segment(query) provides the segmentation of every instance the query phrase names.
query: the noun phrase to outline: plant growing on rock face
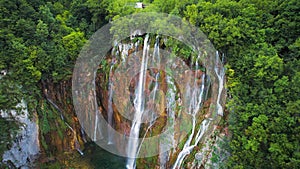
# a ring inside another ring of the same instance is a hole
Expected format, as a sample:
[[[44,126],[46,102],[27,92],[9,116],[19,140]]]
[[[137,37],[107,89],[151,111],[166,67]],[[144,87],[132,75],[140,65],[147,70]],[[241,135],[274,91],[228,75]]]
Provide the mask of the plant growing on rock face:
[[[206,165],[206,166],[214,168],[227,169],[228,167],[226,164],[226,162],[228,159],[230,155],[229,150],[229,141],[227,137],[221,137],[223,138],[218,137],[216,141],[212,147],[213,147],[211,151],[211,157]]]
[[[135,9],[130,3],[134,5],[135,1],[105,0],[100,3],[96,0],[83,1],[62,1],[50,2],[21,0],[16,4],[12,1],[1,1],[0,37],[1,41],[0,64],[0,70],[8,70],[7,77],[0,79],[0,110],[10,109],[23,98],[28,101],[29,109],[33,110],[40,107],[37,101],[41,99],[39,80],[51,79],[57,83],[64,79],[70,79],[73,63],[84,40],[89,35],[111,19],[141,11],[158,11],[179,15],[202,29],[218,49],[228,55],[228,87],[233,98],[230,104],[232,117],[230,121],[230,128],[233,134],[231,147],[233,156],[230,160],[231,167],[242,168],[299,168],[299,104],[300,75],[299,66],[299,0],[279,1],[269,0],[259,1],[253,0],[247,1],[217,0],[213,1],[171,0],[166,1],[160,0],[149,1],[145,9]],[[174,53],[186,61],[195,57],[188,47],[184,46],[174,39],[169,38],[164,45]],[[55,111],[48,106],[47,110],[39,111],[40,115],[39,124],[43,133],[49,133],[53,119],[60,119],[57,115],[46,114]],[[12,122],[0,118],[1,141],[8,139],[10,132],[14,133],[17,129]],[[105,75],[105,89],[108,80],[109,64],[103,62]],[[165,30],[169,25],[164,21],[154,23],[165,25]],[[64,125],[62,121],[58,120],[60,129],[64,130]],[[46,146],[45,139],[42,135],[42,144]],[[53,168],[61,168],[58,164],[53,164]],[[214,156],[218,159],[219,157],[216,152]],[[149,163],[156,163],[150,159]],[[134,19],[127,23],[132,24]],[[6,146],[1,143],[0,147]],[[136,40],[141,40],[139,36]]]
[[[143,43],[143,37],[137,36],[137,37],[135,37],[131,41],[134,43],[138,42],[142,44]],[[153,41],[150,40],[151,42]],[[151,39],[151,38],[150,39]]]
[[[101,84],[104,84],[104,86],[102,86],[102,88],[107,90],[108,89],[108,85],[107,85],[109,80],[110,66],[110,65],[107,60],[103,59],[102,61],[101,59],[101,62],[99,66],[99,70],[98,68],[97,73],[100,73],[101,72],[103,76],[104,74],[104,81],[101,81]]]

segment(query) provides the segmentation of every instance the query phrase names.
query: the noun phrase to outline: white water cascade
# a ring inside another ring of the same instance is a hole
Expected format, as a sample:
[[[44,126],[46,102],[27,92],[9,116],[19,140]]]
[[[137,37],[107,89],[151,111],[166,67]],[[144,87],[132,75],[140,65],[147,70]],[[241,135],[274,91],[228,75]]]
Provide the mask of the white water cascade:
[[[113,113],[113,104],[117,105],[118,98],[122,98],[122,96],[117,97],[113,102],[111,96],[119,92],[114,92],[114,88],[117,82],[130,84],[130,101],[134,108],[134,113],[129,109],[123,108],[130,112],[132,120],[130,130],[129,125],[126,129],[126,135],[130,137],[127,144],[126,151],[127,160],[126,169],[132,169],[136,168],[136,157],[143,153],[144,149],[147,145],[148,137],[152,137],[158,132],[163,132],[168,131],[168,134],[159,140],[157,148],[159,155],[157,162],[160,162],[155,166],[162,169],[167,168],[171,168],[176,169],[181,168],[186,158],[205,137],[215,123],[214,118],[207,118],[211,115],[215,118],[215,114],[209,114],[216,112],[217,115],[223,116],[223,110],[221,101],[224,84],[224,70],[219,60],[218,55],[212,58],[212,61],[216,60],[216,65],[205,68],[202,62],[204,58],[202,54],[190,61],[191,65],[189,70],[181,71],[182,74],[175,79],[172,75],[182,62],[172,62],[171,68],[166,65],[161,65],[160,62],[164,63],[164,53],[163,49],[160,50],[160,39],[157,35],[152,52],[150,52],[151,39],[147,33],[144,37],[143,49],[141,46],[142,41],[116,44],[111,58],[117,58],[118,61],[131,66],[130,73],[135,73],[131,80],[126,82],[121,78],[117,81],[111,80],[109,75],[108,95],[108,123],[112,127]],[[188,114],[191,129],[184,141],[180,150],[174,149],[167,151],[170,147],[178,146],[178,142],[181,135],[177,122],[178,118],[184,117],[182,111]],[[119,72],[113,72],[114,60],[110,64],[110,73],[113,76]],[[206,105],[210,104],[211,100],[216,101],[216,106],[207,107]],[[110,137],[110,133],[108,129],[108,144],[114,144]],[[207,72],[210,67],[213,71],[213,75]],[[219,84],[211,84],[211,77],[213,82],[217,81]],[[179,81],[184,89],[180,91]],[[183,77],[181,82],[179,77]],[[170,162],[175,159],[175,163]],[[148,121],[141,122],[146,119]],[[140,56],[139,51],[142,51]]]
[[[154,48],[152,56],[152,61],[153,65],[150,65],[154,67],[155,67],[160,64],[160,55],[159,40],[159,36],[157,36],[156,39],[154,46]],[[155,69],[155,78],[153,91],[151,92],[151,96],[152,95],[150,99],[151,99],[151,103],[155,103],[156,97],[159,91],[159,81],[160,73],[158,69]],[[155,121],[155,113],[157,112],[150,112],[151,114],[151,120],[148,128],[151,128]]]
[[[224,84],[224,81],[225,71],[223,67],[221,65],[218,52],[216,52],[216,64],[214,69],[219,81],[218,95],[217,100],[217,109],[218,115],[224,116],[223,115],[223,109],[221,105],[220,100]]]
[[[174,141],[175,135],[174,136],[175,121],[175,117],[176,111],[175,113],[176,107],[176,94],[177,92],[175,84],[173,79],[169,76],[167,76],[167,83],[169,86],[167,92],[167,101],[166,105],[168,118],[168,123],[165,128],[166,129],[170,129],[174,131],[169,133],[164,139],[160,141],[159,145],[160,151],[159,157],[160,165],[160,169],[164,169],[167,168],[166,164],[169,160],[170,151],[166,151],[165,153],[165,149],[166,149],[172,145],[172,148],[175,144],[175,139]]]
[[[0,110],[0,115],[5,118],[10,118],[11,116],[15,118],[15,120],[16,120],[21,123],[21,127],[11,148],[3,154],[3,162],[6,163],[11,162],[14,166],[18,168],[27,169],[32,168],[32,164],[36,158],[40,151],[38,135],[39,134],[38,130],[38,125],[36,120],[36,116],[31,119],[30,119],[26,104],[23,100],[15,107],[23,109],[18,114],[16,110],[4,111]]]
[[[113,74],[112,70],[115,64],[115,60],[113,58],[110,68],[109,76],[108,91],[109,91],[108,96],[108,107],[107,111],[108,115],[108,125],[112,126],[111,127],[107,127],[108,131],[108,144],[113,144],[113,136],[109,133],[113,133],[109,130],[111,130],[113,126],[113,98],[112,100],[113,94],[113,87],[114,85],[112,79]]]
[[[197,118],[196,116],[200,109],[202,103],[205,84],[204,82],[205,80],[205,74],[201,75],[202,82],[200,87],[197,83],[198,72],[199,66],[198,62],[200,59],[200,54],[197,59],[195,64],[196,68],[194,81],[192,86],[188,85],[187,87],[188,89],[186,95],[188,97],[190,96],[191,101],[190,102],[188,113],[192,115],[192,131],[184,145],[182,150],[177,157],[176,161],[173,166],[173,169],[181,168],[180,167],[185,157],[189,154],[190,154],[193,149],[198,143],[207,129],[209,122],[208,120],[203,120],[197,133],[195,137],[196,142],[195,140],[194,144],[191,144],[195,133],[196,128]]]
[[[149,51],[150,44],[148,43],[149,37],[147,34],[144,40],[144,45],[142,57],[141,68],[139,74],[139,79],[134,101],[135,113],[130,132],[130,138],[128,143],[127,152],[129,158],[128,158],[126,166],[127,169],[132,169],[136,167],[136,159],[134,158],[138,152],[139,143],[138,141],[142,117],[144,112],[145,97],[144,94],[145,86],[145,82],[147,67]]]

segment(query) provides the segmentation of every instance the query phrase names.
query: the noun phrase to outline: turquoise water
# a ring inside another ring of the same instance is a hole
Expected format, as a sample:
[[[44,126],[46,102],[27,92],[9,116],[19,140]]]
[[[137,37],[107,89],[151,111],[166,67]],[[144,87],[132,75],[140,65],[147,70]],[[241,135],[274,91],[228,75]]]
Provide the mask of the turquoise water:
[[[126,158],[115,155],[103,149],[94,143],[88,143],[84,152],[85,155],[83,156],[84,160],[86,160],[96,169],[121,169],[125,168],[126,164]]]

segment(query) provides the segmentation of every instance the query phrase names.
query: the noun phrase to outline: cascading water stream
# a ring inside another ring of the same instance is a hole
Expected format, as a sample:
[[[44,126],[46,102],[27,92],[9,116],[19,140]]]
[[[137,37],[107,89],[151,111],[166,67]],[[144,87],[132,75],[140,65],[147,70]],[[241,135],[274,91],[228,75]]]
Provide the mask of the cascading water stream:
[[[173,79],[169,76],[167,76],[167,83],[169,87],[168,88],[166,96],[167,96],[167,100],[166,107],[168,118],[168,123],[165,128],[170,130],[174,130],[169,135],[162,140],[160,140],[159,146],[160,150],[159,159],[160,163],[160,167],[161,169],[165,169],[166,167],[166,163],[167,163],[169,159],[169,155],[170,151],[166,151],[164,150],[171,146],[172,148],[175,144],[175,142],[174,137],[175,139],[174,132],[175,125],[176,97],[176,92],[177,94],[176,86]]]
[[[74,138],[73,137],[75,145],[74,146],[76,150],[77,150],[80,155],[84,155],[84,154],[80,148],[80,146],[79,142],[77,138],[77,133],[65,120],[65,118],[61,109],[48,97],[47,93],[43,93],[45,94],[45,97],[50,104],[56,109],[58,110],[56,111],[60,112],[60,115],[61,119],[68,128],[73,132]]]
[[[86,135],[83,128],[80,129],[80,130],[82,138],[82,140],[85,142],[83,143],[87,143],[87,140],[85,135]]]
[[[96,111],[95,114],[95,119],[94,132],[92,140],[95,141],[97,141],[97,137],[98,125],[98,111]]]
[[[103,139],[104,137],[102,131],[101,124],[99,122],[99,116],[101,113],[99,109],[97,108],[96,107],[94,112],[95,114],[94,118],[95,117],[94,125],[91,126],[94,126],[94,130],[93,130],[94,132],[92,138],[93,141],[97,141],[99,139]],[[89,104],[96,105],[97,105],[97,100],[92,98],[96,97],[96,90],[90,92],[88,98],[89,102],[92,102]],[[96,76],[96,72],[94,72],[94,80]],[[89,121],[91,121],[92,123],[91,115]],[[98,135],[99,133],[99,137]],[[94,82],[95,84],[95,81]]]
[[[153,58],[152,59],[153,63],[158,64],[160,63],[160,49],[159,44],[160,40],[158,39],[160,39],[158,35],[156,38],[156,40],[154,45]],[[152,65],[155,66],[157,65]]]
[[[150,96],[150,103],[154,104],[155,102],[159,87],[159,83],[160,73],[158,69],[156,67],[154,70],[153,68],[155,78],[154,83],[154,87],[151,93],[152,96]],[[159,40],[159,36],[157,36],[156,39],[154,46],[153,52],[152,55],[152,64],[151,66],[155,67],[160,64],[160,55]],[[150,127],[154,124],[156,116],[156,112],[152,111],[150,115],[151,115],[151,118],[150,123],[148,128],[152,128]],[[150,110],[147,111],[151,111],[151,108]]]
[[[155,103],[156,98],[159,87],[159,82],[158,82],[160,75],[160,74],[158,71],[155,76],[155,82],[154,87],[152,91],[152,97],[150,102],[153,103]],[[151,118],[149,126],[150,129],[153,124],[154,124],[156,117],[156,112],[153,111],[149,113],[151,113]]]
[[[159,80],[160,74],[158,70],[159,69],[154,69],[153,71],[155,77],[154,84],[155,82],[153,90],[151,91],[150,98],[149,102],[151,106],[146,110],[145,111],[144,115],[151,116],[151,117],[150,121],[143,138],[141,141],[139,148],[137,152],[138,153],[139,153],[144,140],[149,130],[151,129],[155,122],[157,113],[154,109],[155,102],[159,87]],[[156,40],[156,41],[154,45],[154,48],[152,56],[152,66],[155,67],[157,63],[158,65],[160,61],[159,48],[159,38],[157,35]]]
[[[134,119],[133,119],[131,128],[130,133],[130,137],[127,148],[127,154],[129,158],[128,157],[126,168],[128,169],[132,169],[136,167],[135,161],[136,162],[135,158],[138,152],[139,142],[139,134],[141,122],[144,111],[145,98],[144,94],[145,86],[146,75],[148,58],[148,54],[149,48],[150,46],[148,42],[149,38],[149,35],[147,34],[144,40],[144,45],[140,72],[139,73],[139,77],[138,86],[137,90],[135,94],[134,104],[135,110]]]
[[[189,107],[188,113],[192,115],[192,131],[184,145],[182,150],[177,157],[177,158],[173,166],[173,169],[181,168],[180,167],[186,155],[188,155],[198,143],[206,130],[209,123],[207,125],[207,120],[202,121],[200,128],[197,133],[195,139],[196,140],[194,144],[192,146],[191,143],[195,133],[197,118],[196,116],[201,107],[205,85],[204,80],[205,82],[205,75],[204,73],[201,77],[201,87],[199,87],[197,80],[196,80],[199,74],[200,77],[199,71],[198,73],[199,67],[198,61],[200,60],[200,55],[199,55],[196,61],[196,62],[195,81],[193,82],[193,86],[188,85],[188,89],[186,94],[191,96],[191,101]]]
[[[196,61],[191,61],[190,70],[183,72],[193,76],[187,84],[184,89],[184,93],[177,93],[177,87],[174,80],[168,74],[169,68],[165,72],[160,70],[156,65],[165,66],[160,64],[160,52],[164,51],[159,49],[159,37],[157,36],[154,45],[153,52],[149,55],[150,41],[148,33],[144,38],[143,49],[139,40],[134,43],[124,43],[115,44],[112,54],[112,58],[117,58],[120,63],[128,64],[134,67],[129,72],[134,72],[136,76],[130,82],[130,101],[134,107],[131,128],[127,123],[124,130],[129,138],[126,151],[127,158],[126,169],[132,169],[136,168],[136,159],[143,147],[143,141],[147,146],[147,137],[158,132],[171,131],[161,139],[159,141],[158,149],[160,152],[158,159],[160,168],[168,168],[171,164],[169,160],[174,158],[175,154],[177,157],[175,163],[171,167],[175,169],[180,168],[185,159],[199,143],[207,132],[214,121],[210,118],[202,120],[202,114],[198,115],[205,101],[205,105],[211,101],[206,99],[211,97],[211,85],[210,76],[206,75],[201,65],[202,54],[197,56]],[[164,151],[177,144],[177,136],[177,127],[174,123],[181,113],[176,111],[183,111],[182,106],[187,99],[189,103],[184,108],[191,118],[191,129],[183,145],[182,149],[179,153],[175,150],[169,151]],[[212,69],[214,70],[213,75],[219,83],[218,89],[214,89],[217,87],[213,84],[213,91],[218,91],[213,94],[213,98],[217,100],[216,105],[216,110],[219,116],[223,114],[223,110],[220,101],[222,96],[224,72],[220,65],[218,56],[216,56],[216,64]],[[114,83],[118,82],[111,79],[109,75],[108,92],[108,122],[111,127],[113,124],[113,104],[112,97],[114,94]],[[110,136],[109,128],[108,130],[108,144],[114,144],[114,138]],[[143,135],[142,139],[139,138],[143,120],[148,119],[143,126]],[[112,59],[109,74],[113,74],[114,59]],[[139,55],[139,49],[142,49],[142,55]],[[173,63],[172,66],[176,67],[178,63]],[[156,109],[162,109],[158,113]],[[98,121],[98,116],[96,115],[96,121]],[[184,94],[183,103],[181,100]],[[96,132],[97,126],[94,127]],[[131,53],[134,57],[130,57]],[[209,114],[211,109],[209,108]]]
[[[192,117],[193,119],[193,124],[192,133],[189,137],[184,146],[182,151],[179,154],[173,166],[173,169],[175,169],[180,168],[183,161],[186,155],[190,154],[193,149],[200,141],[211,122],[212,119],[204,119],[201,123],[200,127],[196,135],[194,140],[195,140],[193,145],[190,145],[191,141],[193,137],[195,128],[196,116],[195,116],[199,109],[201,104],[202,100],[201,100],[205,86],[204,87],[205,74],[203,74],[202,77],[202,85],[200,91],[200,96],[197,105],[193,111]],[[223,109],[220,102],[221,96],[222,91],[224,86],[224,76],[225,74],[220,62],[218,53],[216,53],[216,63],[214,69],[215,72],[217,76],[219,84],[218,83],[218,87],[217,106],[217,114],[222,116],[223,114]],[[194,92],[192,95],[192,103],[191,107],[192,107],[196,104],[195,99],[195,95],[193,95],[197,93]],[[205,97],[206,98],[207,96],[207,92]],[[196,72],[196,77],[197,75],[197,70]],[[197,90],[194,89],[196,92]],[[192,110],[191,108],[190,111]]]
[[[113,144],[113,138],[112,134],[109,134],[113,132],[110,131],[113,126],[113,105],[112,101],[113,93],[113,84],[114,86],[112,79],[113,74],[112,70],[116,62],[116,61],[117,60],[113,59],[110,67],[109,78],[108,89],[109,93],[108,102],[108,125],[112,126],[110,127],[107,127],[108,131],[108,144]]]
[[[221,67],[221,64],[219,60],[219,55],[217,51],[216,56],[216,64],[214,69],[219,81],[218,95],[217,100],[217,109],[218,115],[224,116],[223,115],[223,109],[220,102],[221,95],[223,88],[224,85],[224,81],[225,71],[223,67]]]

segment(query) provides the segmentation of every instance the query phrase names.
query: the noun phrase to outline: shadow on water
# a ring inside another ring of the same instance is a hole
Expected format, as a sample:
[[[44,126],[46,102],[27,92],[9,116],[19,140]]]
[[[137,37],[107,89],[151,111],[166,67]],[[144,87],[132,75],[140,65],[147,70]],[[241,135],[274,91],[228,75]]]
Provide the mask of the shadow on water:
[[[88,143],[84,146],[86,146],[86,150],[85,148],[84,153],[83,160],[89,161],[88,162],[96,169],[120,169],[125,168],[126,164],[126,158],[118,156],[107,151],[103,149],[94,143]]]

